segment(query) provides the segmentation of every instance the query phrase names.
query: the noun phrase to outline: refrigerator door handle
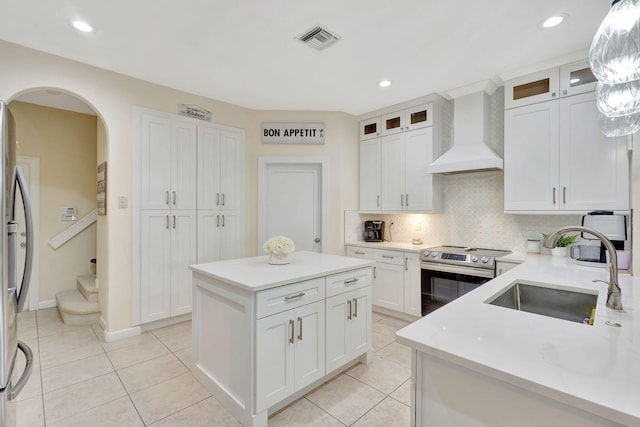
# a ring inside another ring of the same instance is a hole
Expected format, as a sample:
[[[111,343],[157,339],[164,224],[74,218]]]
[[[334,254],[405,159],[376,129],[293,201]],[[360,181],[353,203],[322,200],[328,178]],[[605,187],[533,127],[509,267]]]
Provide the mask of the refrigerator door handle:
[[[21,312],[26,302],[29,288],[33,261],[33,231],[32,210],[29,196],[27,183],[21,168],[18,166],[14,167],[10,201],[10,210],[11,220],[15,220],[15,203],[17,188],[19,185],[22,198],[24,209],[26,236],[26,249],[23,278],[19,294],[17,296],[17,308],[16,312]],[[10,247],[9,250],[15,250],[15,247]],[[10,264],[9,268],[13,268]],[[17,284],[9,284],[11,286]]]
[[[33,366],[33,355],[32,351],[28,345],[21,341],[18,341],[17,345],[20,350],[24,353],[26,360],[25,368],[20,378],[16,384],[11,386],[7,391],[7,396],[8,400],[14,400],[25,386],[30,376]]]

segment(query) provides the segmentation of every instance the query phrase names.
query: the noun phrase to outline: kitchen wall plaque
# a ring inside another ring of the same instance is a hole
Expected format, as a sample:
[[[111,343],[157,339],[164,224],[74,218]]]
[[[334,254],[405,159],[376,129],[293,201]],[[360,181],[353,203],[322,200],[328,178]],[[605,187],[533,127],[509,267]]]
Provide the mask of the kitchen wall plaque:
[[[325,144],[325,123],[262,123],[262,144]]]

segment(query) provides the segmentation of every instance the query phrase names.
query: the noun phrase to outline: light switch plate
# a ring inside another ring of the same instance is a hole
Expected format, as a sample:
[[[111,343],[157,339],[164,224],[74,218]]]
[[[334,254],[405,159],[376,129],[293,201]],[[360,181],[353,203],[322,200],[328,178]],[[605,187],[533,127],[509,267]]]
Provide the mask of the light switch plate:
[[[119,196],[118,199],[118,208],[122,209],[126,209],[127,207],[127,197],[125,196]]]

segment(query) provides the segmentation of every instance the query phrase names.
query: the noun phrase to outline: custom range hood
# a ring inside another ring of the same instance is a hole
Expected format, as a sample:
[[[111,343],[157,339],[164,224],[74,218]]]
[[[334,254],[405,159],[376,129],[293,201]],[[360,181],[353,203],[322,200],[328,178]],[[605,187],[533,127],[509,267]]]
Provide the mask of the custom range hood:
[[[428,166],[427,173],[446,174],[503,169],[503,159],[485,143],[489,140],[489,96],[498,88],[492,81],[486,81],[454,90],[447,94],[454,99],[454,113],[453,144],[450,149]]]

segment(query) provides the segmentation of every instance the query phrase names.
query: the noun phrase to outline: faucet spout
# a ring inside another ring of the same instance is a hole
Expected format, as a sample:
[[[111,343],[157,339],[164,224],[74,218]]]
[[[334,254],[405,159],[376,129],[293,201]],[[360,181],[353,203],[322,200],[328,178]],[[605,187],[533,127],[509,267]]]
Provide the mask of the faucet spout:
[[[616,250],[613,244],[608,238],[598,231],[582,226],[568,226],[557,230],[548,236],[543,243],[543,246],[547,248],[553,248],[564,233],[571,232],[583,232],[591,234],[601,240],[609,254],[609,268],[610,276],[608,284],[608,290],[606,306],[616,310],[623,310],[621,298],[621,290],[619,286],[618,272],[617,255]]]

